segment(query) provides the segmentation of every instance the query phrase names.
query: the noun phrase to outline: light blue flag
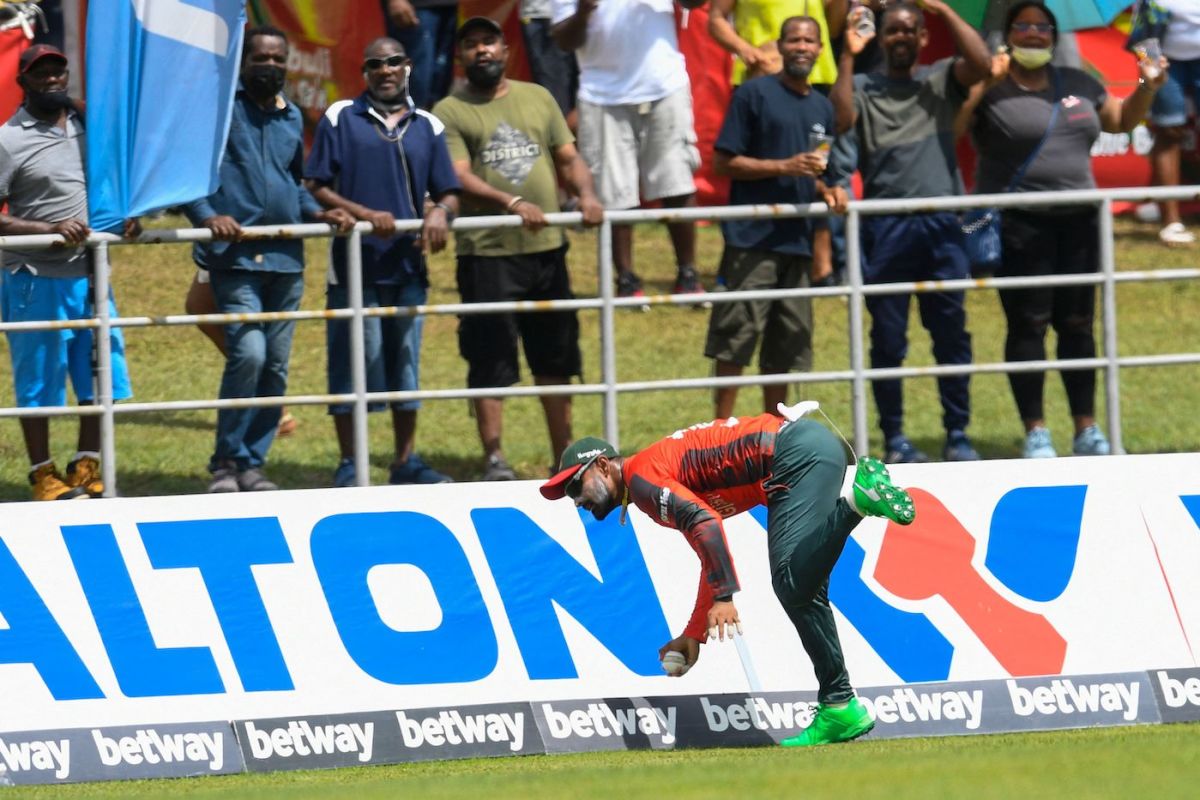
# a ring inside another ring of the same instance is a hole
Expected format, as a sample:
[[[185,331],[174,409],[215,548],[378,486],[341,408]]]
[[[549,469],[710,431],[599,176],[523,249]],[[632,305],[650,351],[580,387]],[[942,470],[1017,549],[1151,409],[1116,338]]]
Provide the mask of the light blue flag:
[[[124,219],[207,196],[217,189],[218,169],[228,133],[239,67],[245,19],[244,0],[93,0],[89,3],[87,25],[87,170],[90,226],[97,231],[119,231]]]

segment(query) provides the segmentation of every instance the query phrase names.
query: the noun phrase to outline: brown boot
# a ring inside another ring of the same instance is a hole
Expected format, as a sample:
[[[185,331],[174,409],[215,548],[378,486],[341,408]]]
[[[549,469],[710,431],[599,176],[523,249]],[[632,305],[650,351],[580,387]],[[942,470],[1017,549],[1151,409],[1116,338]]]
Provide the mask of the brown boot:
[[[101,477],[99,460],[89,456],[84,456],[69,463],[66,476],[66,481],[69,486],[83,489],[89,497],[98,498],[103,496],[104,488]]]
[[[69,485],[58,472],[53,462],[41,466],[29,473],[29,479],[32,486],[32,496],[34,500],[52,500],[85,499],[89,496],[83,487]]]

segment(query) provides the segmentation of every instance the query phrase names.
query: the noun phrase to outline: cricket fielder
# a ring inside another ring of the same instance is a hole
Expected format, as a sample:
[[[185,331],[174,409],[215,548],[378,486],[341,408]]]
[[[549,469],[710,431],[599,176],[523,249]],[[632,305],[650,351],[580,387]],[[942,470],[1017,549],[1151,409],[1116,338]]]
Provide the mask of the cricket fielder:
[[[570,445],[561,458],[560,471],[539,488],[548,500],[566,496],[601,520],[620,504],[623,516],[630,501],[659,524],[682,531],[702,562],[701,578],[694,610],[684,632],[659,650],[681,652],[690,668],[698,659],[701,644],[710,637],[731,638],[741,625],[732,597],[739,585],[721,520],[764,503],[768,508],[768,549],[774,592],[797,631],[819,680],[818,709],[812,723],[797,735],[782,740],[784,746],[807,746],[848,741],[871,731],[875,721],[855,695],[848,676],[828,596],[829,577],[850,533],[864,516],[879,516],[907,526],[916,517],[910,495],[893,484],[885,466],[874,458],[858,458],[853,484],[842,494],[847,462],[842,442],[822,424],[801,417],[805,405],[779,408],[784,418],[768,414],[745,418],[721,419],[680,430],[632,456],[622,457],[609,443],[589,436]]]

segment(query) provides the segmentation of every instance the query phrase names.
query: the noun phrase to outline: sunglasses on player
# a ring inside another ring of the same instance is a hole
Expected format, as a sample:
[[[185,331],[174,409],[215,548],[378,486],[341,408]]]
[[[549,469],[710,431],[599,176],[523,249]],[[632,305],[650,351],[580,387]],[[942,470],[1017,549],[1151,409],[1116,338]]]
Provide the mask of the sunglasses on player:
[[[408,62],[407,56],[398,54],[383,58],[367,58],[364,62],[364,70],[378,70],[384,67],[399,67]]]

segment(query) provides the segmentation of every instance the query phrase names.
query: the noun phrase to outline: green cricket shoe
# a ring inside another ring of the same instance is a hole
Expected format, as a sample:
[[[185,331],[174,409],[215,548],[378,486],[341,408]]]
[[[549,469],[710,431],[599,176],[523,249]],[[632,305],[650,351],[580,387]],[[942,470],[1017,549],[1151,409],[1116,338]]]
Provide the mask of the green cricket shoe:
[[[913,502],[908,492],[894,485],[886,466],[874,457],[863,457],[858,460],[853,489],[855,504],[858,510],[865,515],[887,518],[901,525],[909,525],[915,520],[915,510]]]
[[[872,730],[875,723],[870,714],[856,696],[845,706],[837,708],[825,705],[818,705],[818,709],[812,723],[797,735],[784,739],[779,743],[784,747],[803,747],[848,742],[861,736]]]

